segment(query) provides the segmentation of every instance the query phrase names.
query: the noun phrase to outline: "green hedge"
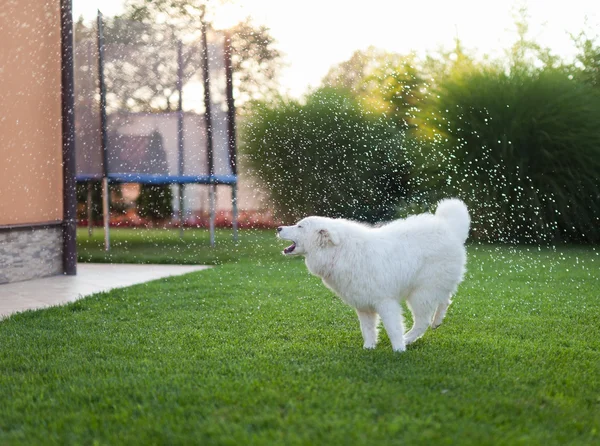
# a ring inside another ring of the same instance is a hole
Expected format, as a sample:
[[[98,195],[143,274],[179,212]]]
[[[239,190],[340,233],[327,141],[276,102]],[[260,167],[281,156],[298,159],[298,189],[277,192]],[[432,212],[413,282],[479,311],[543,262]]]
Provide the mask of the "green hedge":
[[[393,218],[399,200],[407,194],[406,185],[407,170],[403,150],[403,133],[387,120],[365,113],[354,99],[344,91],[332,89],[321,89],[308,96],[305,104],[295,101],[282,101],[276,105],[256,104],[243,132],[244,150],[256,175],[267,185],[280,219],[290,222],[307,215],[325,215],[373,222]]]
[[[547,70],[540,73],[516,73],[509,75],[498,70],[482,70],[451,77],[443,83],[422,109],[419,132],[423,142],[414,148],[421,168],[414,180],[419,188],[434,191],[436,196],[457,194],[467,200],[474,214],[474,233],[478,238],[490,241],[515,242],[567,241],[600,242],[600,95],[591,87],[570,79],[564,74]]]

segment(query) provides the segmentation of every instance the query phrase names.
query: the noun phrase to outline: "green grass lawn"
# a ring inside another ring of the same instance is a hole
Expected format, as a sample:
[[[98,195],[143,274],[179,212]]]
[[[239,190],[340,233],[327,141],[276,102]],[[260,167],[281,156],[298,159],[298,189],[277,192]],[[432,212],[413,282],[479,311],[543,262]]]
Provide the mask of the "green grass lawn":
[[[234,243],[231,230],[216,230],[216,247],[211,248],[209,242],[209,232],[205,229],[185,229],[181,239],[179,230],[115,229],[111,229],[111,248],[109,252],[104,251],[104,236],[101,228],[95,228],[92,237],[88,236],[87,229],[79,228],[78,233],[78,256],[80,262],[121,263],[201,264],[214,265],[268,257],[278,254],[278,250],[273,251],[275,231],[253,230],[240,231],[240,243]],[[265,250],[258,248],[264,246]]]
[[[401,354],[394,354],[383,330],[380,345],[373,351],[364,351],[356,314],[309,274],[301,260],[285,258],[278,253],[285,243],[276,241],[270,232],[243,232],[239,245],[232,245],[229,232],[219,232],[217,249],[208,249],[205,231],[188,231],[183,242],[172,233],[113,231],[115,248],[109,257],[100,251],[100,238],[79,240],[81,259],[124,261],[171,261],[193,263],[224,263],[218,268],[96,295],[64,307],[19,314],[0,322],[0,444],[226,444],[230,445],[471,444],[539,445],[600,443],[600,252],[597,247],[549,249],[469,246],[469,271],[442,326],[426,335]]]

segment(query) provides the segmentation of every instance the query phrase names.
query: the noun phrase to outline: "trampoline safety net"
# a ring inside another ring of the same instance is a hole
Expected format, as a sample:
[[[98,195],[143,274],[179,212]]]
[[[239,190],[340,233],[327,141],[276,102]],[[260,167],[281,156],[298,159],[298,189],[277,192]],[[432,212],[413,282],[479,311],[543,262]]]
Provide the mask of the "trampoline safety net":
[[[169,30],[150,25],[112,18],[105,26],[76,26],[74,53],[75,87],[75,124],[77,177],[78,181],[100,180],[105,177],[114,182],[132,182],[156,184],[178,183],[213,184],[232,184],[236,183],[235,166],[235,150],[230,135],[232,114],[228,109],[228,73],[226,67],[226,37],[222,32],[207,30],[207,58],[203,57],[202,39],[182,44],[174,37],[169,37]],[[203,70],[206,58],[211,97],[205,99]],[[208,124],[205,114],[206,100],[210,101],[210,120]],[[211,125],[212,145],[207,142],[207,125]]]

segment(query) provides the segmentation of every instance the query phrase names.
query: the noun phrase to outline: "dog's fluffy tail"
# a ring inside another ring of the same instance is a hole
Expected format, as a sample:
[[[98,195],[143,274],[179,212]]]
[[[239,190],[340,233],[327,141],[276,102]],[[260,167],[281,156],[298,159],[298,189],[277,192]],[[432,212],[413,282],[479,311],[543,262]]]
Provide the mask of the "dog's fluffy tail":
[[[439,202],[435,215],[444,221],[450,228],[453,233],[464,243],[469,236],[470,218],[467,207],[461,200],[452,198],[454,199],[445,199]]]

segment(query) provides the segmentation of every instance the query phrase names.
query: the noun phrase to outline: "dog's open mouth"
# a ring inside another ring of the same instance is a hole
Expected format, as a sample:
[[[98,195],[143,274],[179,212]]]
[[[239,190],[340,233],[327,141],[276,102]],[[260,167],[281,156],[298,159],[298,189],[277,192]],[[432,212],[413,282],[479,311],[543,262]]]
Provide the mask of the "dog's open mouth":
[[[284,249],[284,254],[290,254],[294,251],[296,247],[296,243],[294,241],[290,246]]]

